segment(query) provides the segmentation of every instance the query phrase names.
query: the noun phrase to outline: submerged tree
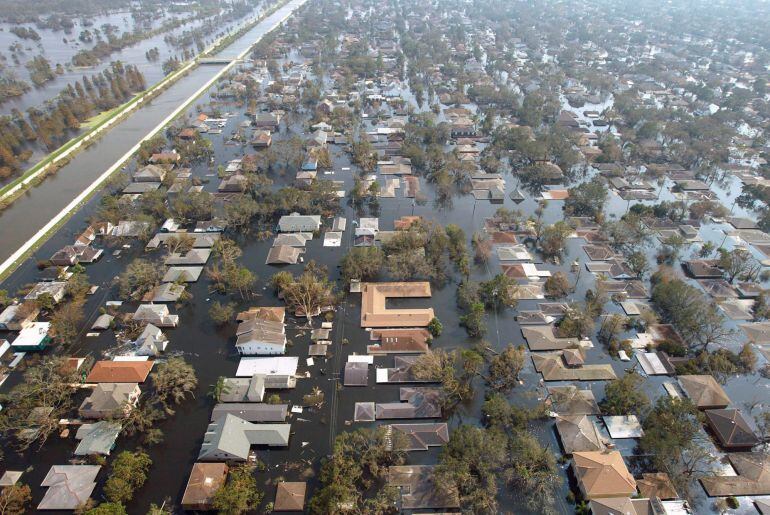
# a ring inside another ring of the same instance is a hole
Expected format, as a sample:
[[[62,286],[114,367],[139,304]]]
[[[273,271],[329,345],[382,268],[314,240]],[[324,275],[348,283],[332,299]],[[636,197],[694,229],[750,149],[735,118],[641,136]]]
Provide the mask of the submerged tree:
[[[249,464],[240,464],[229,468],[226,483],[214,493],[212,505],[218,512],[227,515],[238,515],[255,509],[262,501],[264,494],[259,490],[254,473],[256,466]]]

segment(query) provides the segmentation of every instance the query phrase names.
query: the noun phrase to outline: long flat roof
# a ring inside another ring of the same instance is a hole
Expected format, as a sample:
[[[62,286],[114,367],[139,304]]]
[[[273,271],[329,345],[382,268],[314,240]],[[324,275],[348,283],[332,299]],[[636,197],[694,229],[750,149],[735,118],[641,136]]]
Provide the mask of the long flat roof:
[[[425,298],[431,296],[430,282],[385,282],[383,283],[362,283],[361,287],[362,297],[361,320],[361,327],[426,327],[435,316],[432,308],[418,309],[387,309],[386,304],[387,298]]]
[[[256,374],[294,376],[296,373],[299,357],[281,356],[279,357],[245,357],[240,360],[236,374],[237,377],[250,377]]]

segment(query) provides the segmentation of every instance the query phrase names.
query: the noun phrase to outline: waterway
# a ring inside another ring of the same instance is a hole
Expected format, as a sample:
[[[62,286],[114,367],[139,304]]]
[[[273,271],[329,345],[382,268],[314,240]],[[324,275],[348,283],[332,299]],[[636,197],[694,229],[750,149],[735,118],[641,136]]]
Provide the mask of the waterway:
[[[31,189],[0,214],[0,262],[4,261],[65,207],[108,168],[145,137],[147,133],[165,119],[207,82],[224,68],[225,64],[206,64],[198,67],[172,85],[151,102],[134,112],[107,133],[88,149],[80,152],[65,166],[38,186]],[[221,52],[222,56],[232,58],[248,48],[276,26],[288,14],[304,3],[304,0],[293,0],[272,14]]]
[[[284,403],[300,404],[302,396],[318,386],[327,398],[322,408],[291,416],[292,432],[288,449],[257,450],[258,458],[266,464],[266,470],[258,476],[267,501],[273,500],[275,480],[309,481],[309,496],[318,485],[316,476],[321,458],[329,454],[336,433],[373,424],[351,424],[355,401],[384,402],[398,399],[398,385],[375,384],[373,371],[367,388],[337,387],[347,354],[365,354],[369,336],[360,326],[360,296],[350,294],[336,314],[331,357],[307,366],[309,335],[298,326],[304,324],[289,317],[287,335],[291,342],[286,355],[299,356],[299,372],[310,374],[293,390],[280,393]],[[234,324],[217,330],[207,316],[211,302],[225,298],[211,294],[207,277],[189,287],[193,301],[171,310],[180,316],[180,327],[166,332],[170,339],[169,353],[183,355],[195,368],[200,382],[193,399],[179,408],[176,415],[159,426],[166,440],[149,450],[154,463],[147,482],[128,505],[128,513],[144,513],[151,502],[160,503],[167,498],[172,506],[180,501],[190,468],[196,459],[213,404],[206,392],[219,376],[234,376],[238,360],[234,350]],[[14,241],[27,222],[25,216],[45,223],[51,217],[36,213],[58,198],[70,199],[115,160],[100,155],[122,144],[119,137],[108,139],[114,133],[131,140],[120,148],[128,148],[164,117],[141,113],[155,110],[170,113],[220,67],[201,67],[115,129],[95,147],[78,156],[80,167],[66,169],[21,200],[36,199],[37,203],[25,213],[18,210],[12,218],[0,219],[0,235],[4,241]],[[342,199],[341,214],[349,220],[341,248],[324,248],[320,239],[309,241],[305,256],[329,267],[330,280],[339,280],[338,261],[351,245],[352,221],[361,216],[379,216],[381,230],[391,230],[395,219],[412,213],[443,224],[457,223],[470,237],[500,205],[476,200],[470,195],[456,195],[449,203],[436,203],[434,187],[421,178],[419,183],[428,201],[420,204],[403,197],[403,189],[398,189],[396,198],[382,198],[378,211],[358,213]],[[102,260],[86,268],[90,281],[101,288],[87,302],[85,327],[92,325],[105,301],[117,298],[113,279],[136,256],[160,260],[159,254],[146,254],[137,241],[128,248],[108,248]],[[54,435],[41,452],[31,451],[23,456],[8,455],[5,466],[16,471],[31,466],[21,480],[33,487],[34,503],[38,503],[44,491],[38,486],[52,464],[64,464],[71,458],[75,443],[71,435],[65,439]],[[455,297],[457,274],[444,285],[434,285],[432,299],[413,301],[410,305],[432,307],[444,325],[444,333],[432,342],[433,348],[470,348],[475,344],[458,324]],[[98,204],[98,196],[91,200],[0,287],[12,293],[38,276],[34,259],[45,259],[80,232]],[[275,271],[301,272],[303,264],[280,268],[263,265],[272,242],[245,237],[237,241],[243,250],[242,263],[259,276],[254,306],[284,305],[266,285]],[[566,271],[577,286],[570,300],[581,300],[587,289],[595,287],[595,278],[583,269],[588,259],[582,250],[583,240],[570,238],[562,265],[538,263],[538,269]],[[509,344],[525,344],[513,309],[487,315],[486,345],[497,351]],[[735,406],[745,409],[766,396],[770,382],[754,375],[730,379],[725,387]],[[534,407],[545,395],[544,384],[528,359],[521,383],[508,397],[517,406]],[[217,165],[242,156],[252,148],[224,143],[233,129],[248,117],[237,111],[221,135],[207,135],[213,141]],[[451,431],[461,424],[479,424],[484,389],[479,379],[475,397],[445,416]],[[115,335],[110,330],[95,338],[85,338],[66,352],[80,356],[88,354],[98,358],[115,344]],[[321,177],[342,181],[347,192],[353,184],[354,167],[340,147],[331,146],[335,174]],[[610,363],[618,375],[635,365],[611,359],[603,346],[594,340],[594,347],[588,351],[587,363]],[[501,489],[501,512],[533,513],[524,507],[522,492],[507,488]],[[559,456],[560,448],[551,420],[537,422],[532,429],[541,442]],[[504,208],[518,208],[530,216],[537,206],[537,195],[526,192],[526,200],[515,206],[507,196],[520,185],[508,174]],[[559,464],[565,480],[555,497],[558,514],[574,513],[574,507],[567,503],[567,464]],[[500,271],[500,263],[494,256],[486,266],[472,266],[472,280],[487,280]],[[672,378],[647,378],[643,388],[652,400],[665,394],[662,384]],[[205,191],[216,191],[217,181],[206,163],[193,167],[195,177],[210,180],[204,184]],[[611,218],[622,216],[629,205],[612,192],[605,209]],[[700,229],[703,239],[719,244],[724,236],[722,224],[707,224]],[[409,453],[409,464],[436,463],[440,449]],[[547,224],[563,219],[562,202],[550,202],[543,217]],[[732,182],[724,187],[713,188],[728,207],[740,186]],[[291,132],[307,138],[300,121],[289,126],[284,123],[276,139],[288,138]],[[597,399],[603,399],[604,382],[582,382],[579,387],[592,389]],[[632,440],[620,443],[619,450],[630,459],[635,454]],[[133,439],[120,437],[115,451],[137,447]],[[259,27],[235,44],[244,45],[265,33]],[[709,513],[711,508],[700,493],[695,513]],[[292,183],[292,177],[273,174],[276,188]],[[521,301],[517,311],[537,309],[536,299]],[[573,260],[584,270],[578,277],[568,271]],[[663,185],[660,200],[671,199],[669,182]],[[392,365],[392,357],[376,358],[377,367]],[[4,389],[21,379],[15,373]],[[620,306],[608,304],[610,312],[620,312]],[[101,486],[94,493],[94,499],[101,500]],[[181,92],[175,96],[166,96],[179,86]],[[107,472],[103,470],[98,479],[101,485]],[[234,56],[242,50],[233,47]]]

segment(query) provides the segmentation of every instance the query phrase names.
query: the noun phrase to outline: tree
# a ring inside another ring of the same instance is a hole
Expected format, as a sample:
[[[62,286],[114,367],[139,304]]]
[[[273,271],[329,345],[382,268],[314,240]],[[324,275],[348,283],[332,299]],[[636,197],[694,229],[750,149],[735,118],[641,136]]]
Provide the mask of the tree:
[[[516,295],[518,284],[515,279],[511,278],[504,274],[497,274],[491,280],[480,283],[479,288],[480,297],[486,308],[497,310],[507,307],[515,308],[518,302]]]
[[[137,258],[132,261],[118,279],[118,284],[121,298],[128,300],[138,300],[160,283],[162,277],[160,268],[156,265],[142,258]]]
[[[673,264],[679,259],[683,248],[687,243],[683,236],[677,234],[673,234],[662,240],[663,246],[656,257],[659,263]]]
[[[134,493],[141,488],[146,480],[147,474],[153,462],[148,455],[141,451],[132,452],[128,451],[121,451],[112,463],[110,474],[104,486],[104,494],[111,503],[124,504],[133,498]]]
[[[594,322],[595,314],[588,303],[584,304],[572,303],[565,312],[563,317],[557,327],[557,333],[559,337],[566,338],[573,338],[590,337],[594,331]]]
[[[510,441],[510,461],[509,468],[506,472],[509,484],[525,493],[528,507],[532,510],[542,513],[555,513],[554,504],[554,494],[559,482],[559,471],[554,453],[548,448],[542,446],[532,434],[520,430],[513,432]]]
[[[98,505],[85,511],[83,515],[127,515],[127,512],[124,506],[120,503],[110,502],[106,502]]]
[[[289,305],[307,317],[309,325],[312,325],[312,318],[320,308],[333,302],[333,296],[332,287],[327,278],[322,278],[306,271],[297,279],[285,286],[282,291],[283,297]]]
[[[690,349],[696,351],[704,350],[711,344],[724,343],[733,337],[734,331],[725,323],[725,319],[713,301],[699,290],[679,279],[664,273],[656,273],[653,277],[652,301],[661,312],[663,320],[674,325],[683,338],[690,345]]]
[[[627,261],[629,268],[633,271],[637,278],[641,279],[644,275],[649,269],[649,263],[647,257],[644,252],[637,250],[630,253],[627,257]]]
[[[247,227],[258,213],[260,208],[258,203],[250,197],[245,195],[241,195],[233,201],[225,203],[225,218],[228,228],[232,228],[236,231],[246,232]]]
[[[81,298],[60,304],[54,312],[51,318],[51,328],[54,338],[61,343],[67,345],[74,343],[79,335],[79,327],[83,320],[84,316],[83,306],[85,301]]]
[[[731,285],[737,277],[749,276],[754,276],[759,272],[760,268],[759,264],[754,260],[749,251],[743,248],[737,247],[732,250],[728,251],[722,248],[718,249],[719,254],[718,265],[725,275],[725,277]]]
[[[405,461],[405,442],[403,436],[395,430],[389,438],[384,427],[372,428],[340,433],[336,436],[331,457],[323,461],[319,477],[322,486],[311,499],[308,506],[310,513],[334,513],[339,511],[341,505],[350,505],[353,512],[392,514],[392,503],[389,510],[367,512],[362,509],[365,504],[364,493],[369,497],[376,499],[376,504],[383,505],[383,501],[393,495],[384,485],[389,466],[400,465]],[[378,492],[372,497],[373,490]]]
[[[707,437],[702,431],[703,416],[688,398],[674,399],[667,396],[660,397],[655,406],[643,422],[644,433],[639,442],[640,449],[651,457],[652,464],[658,470],[667,473],[680,493],[686,493],[692,481],[705,472],[706,466],[715,459],[706,446]]]
[[[435,382],[440,382],[442,386],[444,406],[451,407],[457,403],[469,399],[472,395],[472,389],[471,382],[479,373],[483,364],[483,358],[477,352],[467,349],[448,352],[442,349],[432,349],[419,356],[412,367],[413,375],[419,380]]]
[[[29,486],[19,483],[4,487],[0,491],[0,515],[20,515],[27,512],[27,506],[32,500],[31,490]]]
[[[198,385],[198,381],[193,366],[188,363],[182,357],[173,357],[155,367],[155,371],[150,375],[153,383],[155,397],[162,405],[168,415],[174,414],[174,410],[170,407],[172,403],[178,405],[186,399],[188,394],[192,394]]]
[[[498,430],[480,428],[467,425],[462,425],[453,431],[449,441],[442,450],[435,473],[435,486],[440,491],[447,492],[458,491],[461,509],[473,513],[498,513],[497,499],[499,474],[503,469],[508,458],[505,434]]]
[[[557,271],[547,278],[544,284],[544,292],[547,297],[552,299],[556,299],[564,297],[568,295],[572,289],[570,282],[566,274],[561,271]]]
[[[9,297],[7,290],[0,290],[0,309],[3,309],[10,305],[12,301],[11,297]]]
[[[347,284],[353,279],[364,280],[371,280],[377,277],[384,264],[384,253],[379,247],[353,247],[343,258],[340,264],[343,281]]]
[[[486,398],[482,406],[482,415],[484,423],[486,427],[502,429],[507,432],[526,429],[528,423],[530,419],[537,418],[538,413],[527,410],[519,406],[510,405],[504,394],[493,390]]]
[[[238,515],[255,509],[262,501],[264,495],[258,488],[254,474],[255,466],[248,464],[240,464],[229,469],[226,483],[216,491],[213,497],[213,507],[220,513],[227,515]]]
[[[467,314],[460,316],[460,325],[464,327],[469,336],[477,338],[483,336],[486,332],[486,325],[484,320],[485,312],[484,302],[474,302],[469,308]]]
[[[483,264],[488,262],[492,252],[492,243],[490,239],[481,233],[475,232],[472,238],[472,246],[474,250],[474,261],[479,264]]]
[[[489,376],[487,379],[488,384],[496,390],[505,391],[510,390],[518,384],[519,379],[519,375],[524,366],[526,353],[523,346],[518,346],[508,345],[502,352],[496,355],[490,360],[489,369]]]
[[[576,216],[586,216],[596,218],[601,214],[607,197],[608,191],[601,178],[596,177],[590,181],[582,183],[579,185],[569,189],[569,196],[565,201],[564,210],[567,215]]]
[[[440,336],[443,331],[443,325],[437,317],[432,318],[427,327],[428,330],[434,338]]]
[[[37,441],[42,446],[50,435],[58,430],[60,421],[73,407],[72,397],[80,380],[77,372],[67,364],[65,358],[51,358],[29,367],[24,373],[23,381],[14,387],[5,397],[4,408],[0,413],[0,430],[6,437],[15,436],[20,450],[24,450]],[[36,414],[34,409],[43,407],[51,410],[42,414]]]
[[[566,237],[573,231],[564,221],[559,221],[554,224],[544,227],[539,239],[539,245],[545,259],[556,259],[562,254],[566,241]]]
[[[234,304],[232,303],[223,304],[217,301],[215,301],[211,306],[209,310],[209,315],[213,322],[219,326],[224,326],[232,320],[235,314]]]
[[[621,378],[608,382],[605,388],[605,397],[601,404],[602,412],[608,415],[623,416],[632,414],[640,416],[646,411],[650,404],[649,399],[642,389],[644,380],[635,370],[627,373]]]

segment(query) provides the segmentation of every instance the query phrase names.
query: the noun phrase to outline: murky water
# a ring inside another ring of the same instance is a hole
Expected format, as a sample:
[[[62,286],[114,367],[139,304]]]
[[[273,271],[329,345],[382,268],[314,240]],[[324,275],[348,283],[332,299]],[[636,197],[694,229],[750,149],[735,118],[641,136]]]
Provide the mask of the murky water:
[[[66,206],[82,191],[187,99],[222,69],[224,65],[208,64],[199,67],[175,83],[151,102],[133,113],[105,134],[98,142],[78,154],[55,174],[38,186],[29,190],[8,208],[0,213],[0,261],[4,260]],[[222,55],[229,57],[238,53],[260,39],[275,23],[303,2],[299,0],[294,0],[273,14],[233,44],[234,48],[227,47]]]
[[[336,378],[340,377],[347,354],[365,354],[369,335],[360,328],[360,298],[354,294],[347,298],[336,315],[331,357],[310,367],[304,365],[310,336],[297,327],[305,322],[289,321],[287,332],[292,343],[286,354],[300,357],[299,373],[310,372],[310,378],[299,380],[296,389],[280,393],[284,402],[301,403],[302,396],[318,386],[327,396],[323,408],[291,416],[292,432],[289,448],[282,450],[258,450],[259,457],[269,469],[259,476],[268,501],[273,499],[275,479],[309,480],[309,496],[318,484],[311,475],[339,432],[369,424],[351,424],[355,401],[395,401],[398,396],[398,385],[375,385],[372,371],[368,388],[337,388]],[[234,375],[238,360],[234,348],[234,325],[216,331],[206,316],[211,302],[224,299],[210,295],[206,278],[189,287],[194,300],[175,311],[181,318],[180,327],[168,331],[170,353],[182,353],[196,368],[200,384],[193,400],[178,409],[176,416],[161,424],[166,441],[150,450],[154,463],[147,482],[128,506],[129,513],[144,513],[150,502],[161,503],[165,497],[178,504],[207,425],[213,402],[205,395],[218,376]],[[59,197],[70,198],[114,160],[103,153],[125,153],[121,139],[138,138],[164,116],[153,111],[170,112],[217,68],[202,67],[161,96],[152,107],[141,110],[68,166],[24,199],[0,217],[0,235],[4,241],[14,241],[30,217],[43,223],[51,216],[46,205]],[[426,205],[415,204],[398,189],[396,198],[381,199],[379,213],[381,230],[392,230],[394,219],[409,213],[444,224],[458,224],[470,237],[501,205],[475,200],[470,195],[452,197],[451,204],[435,204],[433,187],[421,179],[421,188],[428,198]],[[118,258],[107,252],[103,260],[86,268],[91,281],[102,288],[88,300],[86,328],[98,317],[98,309],[117,294],[110,282],[134,256],[161,258],[157,255],[146,255],[136,242]],[[434,286],[432,299],[417,302],[434,308],[445,332],[433,342],[433,347],[452,349],[475,345],[459,326],[455,301],[456,275],[442,287]],[[36,278],[35,259],[45,259],[80,232],[98,204],[98,195],[1,286],[12,292]],[[9,469],[35,464],[22,480],[33,487],[35,503],[43,496],[38,485],[52,464],[64,463],[71,458],[74,441],[54,438],[44,447],[44,452],[19,458],[8,456]],[[283,305],[264,284],[279,270],[300,272],[302,264],[280,268],[263,265],[272,241],[257,242],[246,236],[237,242],[243,247],[242,262],[259,276],[258,295],[249,305]],[[487,314],[488,332],[484,340],[497,351],[509,344],[525,344],[513,310]],[[342,213],[349,221],[342,248],[323,248],[321,238],[308,243],[305,257],[328,266],[332,280],[340,277],[336,265],[352,243],[351,221],[359,216],[342,200]],[[731,379],[725,387],[735,405],[745,408],[768,395],[768,381],[753,376]],[[529,362],[521,377],[523,384],[508,396],[516,405],[533,406],[545,396],[542,381]],[[224,145],[229,132],[247,117],[241,114],[229,120],[223,135],[208,135],[214,143],[217,164],[253,151],[248,147]],[[479,382],[474,399],[462,405],[447,418],[451,429],[461,424],[478,424],[484,388]],[[96,338],[85,338],[69,352],[78,355],[88,353],[97,357],[114,344],[114,335],[108,331]],[[344,181],[348,191],[354,182],[349,159],[339,147],[331,146],[335,173],[324,178]],[[581,266],[589,260],[581,248],[582,240],[570,239],[561,266],[538,263],[538,269],[566,271],[575,259]],[[587,363],[610,363],[619,375],[635,364],[613,360],[597,341],[587,355]],[[561,454],[551,420],[534,424],[533,432],[557,454]],[[538,201],[530,195],[516,206],[506,196],[518,186],[518,180],[507,175],[505,207],[533,213]],[[516,513],[527,513],[519,493],[501,489],[501,507]],[[596,284],[592,275],[583,270],[571,299],[580,300]],[[473,280],[487,280],[501,269],[494,257],[486,266],[472,268]],[[609,216],[620,217],[628,208],[628,203],[611,192],[606,209]],[[665,394],[662,384],[672,378],[647,378],[644,388],[652,400]],[[740,188],[734,180],[723,187],[714,187],[722,202],[729,207]],[[701,238],[720,244],[724,237],[721,223],[701,227]],[[575,509],[565,501],[567,486],[565,466],[561,466],[565,480],[556,496],[558,513],[572,513]],[[409,463],[436,463],[439,449],[409,453]],[[549,224],[563,218],[562,202],[550,202],[543,216]],[[604,382],[583,382],[579,386],[592,389],[597,399],[603,398]],[[205,179],[211,171],[203,164],[193,168],[194,175]],[[291,183],[292,177],[273,175],[276,188]],[[629,441],[618,445],[623,454],[630,457],[635,450]],[[517,310],[534,310],[538,301],[521,301]],[[710,507],[701,494],[696,513],[710,512]],[[120,438],[116,451],[136,446],[130,439]],[[661,189],[660,200],[672,200],[668,181]],[[375,358],[375,366],[389,366],[393,358]],[[215,192],[217,180],[209,176],[205,190]],[[295,123],[290,129],[303,137],[301,124]],[[619,306],[607,304],[609,312],[620,312]],[[288,137],[286,126],[279,137]],[[16,373],[8,385],[19,379]],[[654,255],[656,243],[648,250]],[[735,214],[744,214],[736,205]]]

